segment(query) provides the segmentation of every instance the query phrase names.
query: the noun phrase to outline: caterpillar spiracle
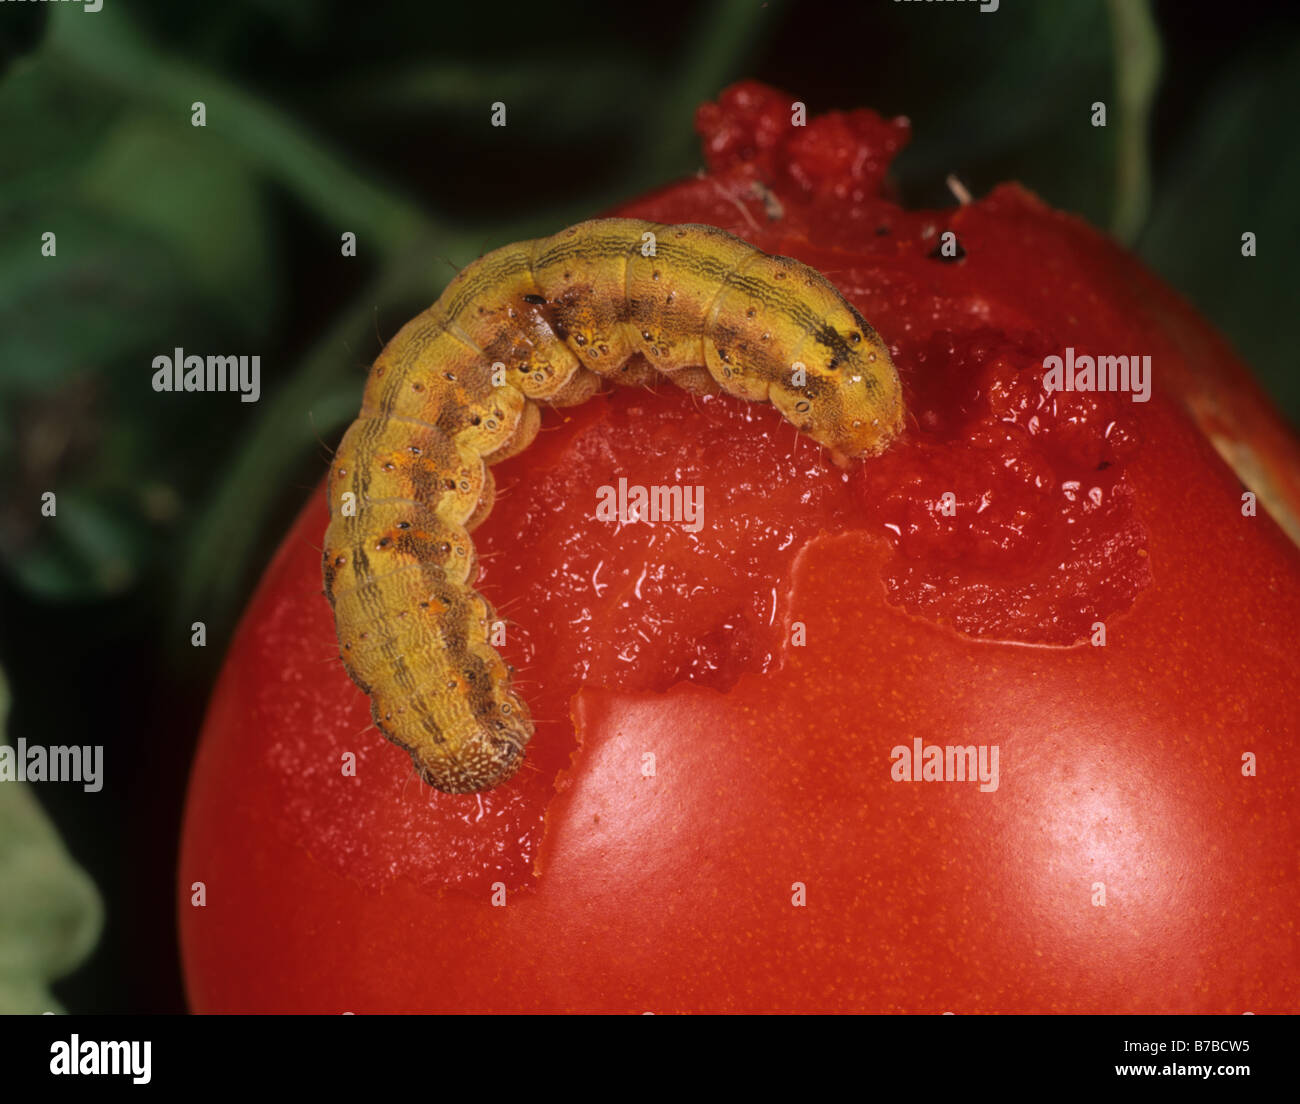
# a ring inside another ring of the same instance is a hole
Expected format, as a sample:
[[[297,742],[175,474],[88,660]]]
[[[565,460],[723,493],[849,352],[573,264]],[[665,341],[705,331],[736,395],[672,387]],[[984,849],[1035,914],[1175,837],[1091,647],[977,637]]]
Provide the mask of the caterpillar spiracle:
[[[533,730],[528,708],[512,688],[511,671],[489,641],[495,612],[474,587],[478,568],[469,534],[493,506],[494,486],[489,466],[528,447],[540,427],[540,405],[567,406],[588,400],[604,380],[644,385],[660,374],[691,392],[720,389],[741,399],[772,402],[791,424],[830,450],[838,462],[881,452],[903,426],[900,382],[884,342],[823,275],[792,259],[766,254],[729,233],[704,225],[664,225],[628,219],[602,219],[580,223],[553,236],[504,246],[460,270],[433,305],[404,326],[382,351],[369,374],[360,414],[339,445],[329,480],[330,519],[323,550],[325,591],[334,609],[341,656],[350,678],[371,698],[373,721],[387,739],[409,751],[421,778],[441,791],[464,794],[492,788],[515,774]]]

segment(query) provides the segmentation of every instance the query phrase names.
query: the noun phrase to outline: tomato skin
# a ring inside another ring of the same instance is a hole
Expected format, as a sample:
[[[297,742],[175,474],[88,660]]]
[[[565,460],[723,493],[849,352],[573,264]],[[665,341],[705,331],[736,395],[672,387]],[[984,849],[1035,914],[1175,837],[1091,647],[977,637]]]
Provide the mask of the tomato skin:
[[[792,137],[776,121],[786,96],[748,83],[700,112],[711,176],[667,189],[619,212],[666,222],[712,222],[825,270],[892,343],[918,427],[887,468],[893,486],[979,447],[985,391],[959,399],[922,356],[938,331],[975,328],[1154,356],[1153,400],[1123,409],[1136,443],[1114,459],[1131,511],[1081,546],[1074,599],[1105,608],[1106,646],[1053,647],[1064,604],[1023,611],[1014,583],[1046,577],[1051,534],[996,548],[938,528],[910,543],[893,540],[873,511],[884,493],[830,467],[771,412],[662,392],[615,396],[554,419],[535,447],[497,472],[506,493],[477,537],[490,597],[520,623],[507,646],[540,724],[521,777],[479,798],[438,795],[415,781],[407,757],[368,729],[368,704],[343,673],[319,574],[323,494],[304,508],[251,601],[214,694],[191,781],[179,875],[183,961],[195,1011],[462,1011],[1293,1012],[1300,1001],[1295,625],[1300,623],[1300,555],[1267,515],[1242,516],[1242,487],[1205,435],[1252,443],[1284,503],[1295,486],[1296,449],[1220,338],[1125,253],[1011,185],[958,212],[904,213],[880,194],[883,171],[907,131],[866,111],[823,117]],[[591,518],[593,487],[610,478],[671,482],[679,468],[714,512],[700,537],[611,531]],[[891,780],[891,750],[919,738],[928,744],[998,746],[999,786]],[[891,579],[975,579],[984,603],[956,633],[952,605],[909,605]],[[778,199],[783,219],[748,227],[733,201],[757,179]],[[967,256],[955,265],[933,260],[924,223],[955,227]],[[1055,477],[1090,451],[1073,438],[1027,458]],[[1112,587],[1120,529],[1146,571]],[[1029,372],[989,353],[990,392]],[[666,623],[642,645],[632,630],[650,615]],[[613,591],[586,585],[597,562]],[[198,880],[207,904],[189,904]]]

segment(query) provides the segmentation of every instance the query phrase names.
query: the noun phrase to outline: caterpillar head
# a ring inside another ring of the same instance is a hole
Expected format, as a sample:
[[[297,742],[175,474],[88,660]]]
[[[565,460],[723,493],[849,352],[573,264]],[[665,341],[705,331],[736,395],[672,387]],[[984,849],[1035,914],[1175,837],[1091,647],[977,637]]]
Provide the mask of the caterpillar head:
[[[770,400],[793,425],[830,450],[835,461],[842,465],[852,458],[876,455],[884,451],[904,427],[904,410],[899,379],[887,348],[875,332],[858,317],[841,326],[828,324],[804,343],[787,377],[770,385]]]

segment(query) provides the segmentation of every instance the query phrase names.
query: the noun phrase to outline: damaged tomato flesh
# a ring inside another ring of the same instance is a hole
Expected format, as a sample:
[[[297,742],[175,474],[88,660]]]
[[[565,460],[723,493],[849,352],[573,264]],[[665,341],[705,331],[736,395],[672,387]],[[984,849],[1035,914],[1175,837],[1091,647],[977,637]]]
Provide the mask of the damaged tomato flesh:
[[[825,272],[888,342],[904,386],[909,427],[887,454],[843,470],[768,407],[673,389],[615,391],[547,418],[534,446],[495,469],[499,498],[476,535],[482,590],[508,624],[503,650],[537,723],[524,770],[503,788],[464,798],[431,792],[369,724],[368,702],[344,674],[319,578],[323,495],[306,507],[252,599],[214,696],[191,785],[179,883],[208,885],[207,908],[180,903],[187,981],[197,1010],[1016,1011],[1281,1011],[1300,999],[1296,812],[1286,770],[1300,726],[1292,648],[1300,609],[1300,557],[1268,516],[1242,514],[1242,487],[1188,412],[1222,392],[1229,422],[1293,450],[1220,339],[1122,250],[1012,184],[952,210],[905,212],[890,195],[884,173],[908,137],[907,123],[856,110],[789,125],[790,96],[747,82],[699,111],[708,171],[614,212],[661,222],[712,224]],[[1045,391],[1044,358],[1076,354],[1152,358],[1150,395]],[[996,747],[997,777],[949,783],[895,780],[897,748]],[[681,515],[609,521],[599,505],[633,501],[640,488]],[[1242,774],[1245,754],[1269,768]]]

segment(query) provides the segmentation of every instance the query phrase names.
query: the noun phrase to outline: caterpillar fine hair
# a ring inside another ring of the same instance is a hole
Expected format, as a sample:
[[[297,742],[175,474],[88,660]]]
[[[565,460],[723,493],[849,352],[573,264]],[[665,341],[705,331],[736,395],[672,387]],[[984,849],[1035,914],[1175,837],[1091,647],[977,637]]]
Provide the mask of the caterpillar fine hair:
[[[528,710],[512,688],[511,671],[489,642],[495,612],[474,588],[478,568],[469,534],[490,510],[495,492],[489,466],[528,447],[540,427],[540,405],[565,406],[584,402],[605,380],[643,386],[659,373],[692,393],[720,389],[745,400],[771,401],[795,427],[831,450],[837,460],[880,453],[902,428],[903,408],[898,377],[882,339],[820,273],[791,259],[768,255],[724,231],[703,225],[663,225],[621,218],[583,222],[554,236],[505,246],[472,263],[453,279],[435,304],[401,328],[372,366],[359,415],[340,443],[329,481],[330,520],[324,543],[324,586],[334,610],[341,657],[351,678],[371,698],[374,721],[386,738],[409,751],[422,779],[445,793],[470,793],[495,787],[516,772],[533,729]]]

